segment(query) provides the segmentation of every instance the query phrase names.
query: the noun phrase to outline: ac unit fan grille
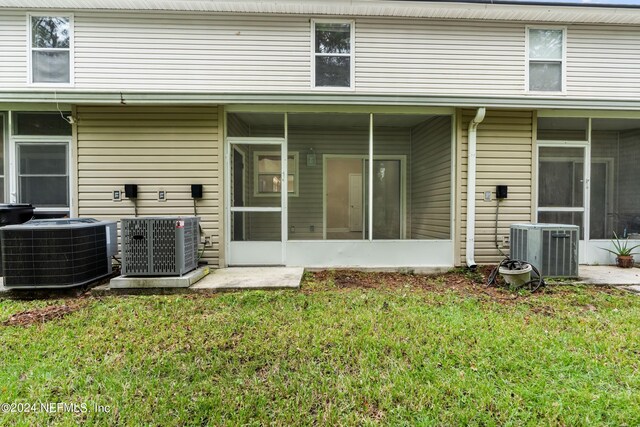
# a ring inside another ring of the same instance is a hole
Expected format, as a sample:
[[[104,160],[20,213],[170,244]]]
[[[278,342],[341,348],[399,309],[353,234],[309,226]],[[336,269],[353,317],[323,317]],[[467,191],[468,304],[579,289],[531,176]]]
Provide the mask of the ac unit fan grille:
[[[148,238],[149,234],[149,223],[145,221],[122,221],[122,245],[128,249],[122,253],[123,263],[127,267],[127,271],[131,273],[144,273],[148,272],[149,254]]]
[[[185,242],[185,258],[184,260],[186,268],[193,269],[197,267],[197,262],[199,231],[199,225],[198,221],[193,220],[191,221],[185,222],[184,236]]]
[[[153,240],[152,244],[153,260],[152,272],[161,274],[164,273],[173,273],[176,269],[177,262],[176,255],[176,221],[171,219],[164,219],[160,220],[153,220],[152,225]]]
[[[537,266],[543,276],[558,277],[578,277],[578,255],[579,227],[574,225],[554,224],[512,224],[510,229],[511,241],[511,258],[525,261]]]
[[[105,226],[65,229],[24,229],[2,230],[2,261],[4,268],[5,287],[64,287],[84,284],[109,274]]]
[[[181,275],[197,268],[197,256],[199,236],[199,231],[198,217],[152,217],[150,218],[126,218],[122,220],[123,237],[122,242],[123,255],[122,274],[132,276]]]
[[[542,261],[542,268],[546,273],[547,276],[557,277],[562,276],[570,276],[572,271],[577,271],[577,258],[572,257],[573,247],[578,240],[578,231],[556,230],[543,230],[542,235],[543,254]]]

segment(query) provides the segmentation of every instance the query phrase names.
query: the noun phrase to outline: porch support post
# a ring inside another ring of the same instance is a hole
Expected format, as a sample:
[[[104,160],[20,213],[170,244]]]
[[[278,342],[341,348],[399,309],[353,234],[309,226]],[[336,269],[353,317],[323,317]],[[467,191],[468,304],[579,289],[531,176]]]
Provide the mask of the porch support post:
[[[373,113],[370,113],[369,140],[369,173],[367,185],[368,185],[368,197],[369,201],[368,206],[368,227],[369,241],[373,241],[373,209],[372,205],[373,199],[373,166],[373,119],[374,121]]]
[[[286,265],[286,243],[288,239],[288,113],[284,112],[284,140],[281,145],[281,223],[282,265]]]

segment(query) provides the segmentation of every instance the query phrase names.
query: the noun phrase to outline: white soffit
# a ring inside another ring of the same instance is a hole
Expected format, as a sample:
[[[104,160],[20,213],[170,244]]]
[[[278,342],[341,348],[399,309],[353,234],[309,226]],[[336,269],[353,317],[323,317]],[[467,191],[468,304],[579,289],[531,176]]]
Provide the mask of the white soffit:
[[[640,9],[628,8],[493,4],[480,4],[445,2],[372,0],[326,0],[322,1],[310,0],[305,1],[285,0],[231,1],[211,0],[0,0],[0,8],[25,9],[117,10],[163,11],[231,13],[298,14],[316,16],[326,15],[341,16],[372,16],[461,20],[459,19],[540,22],[624,24],[640,24]]]

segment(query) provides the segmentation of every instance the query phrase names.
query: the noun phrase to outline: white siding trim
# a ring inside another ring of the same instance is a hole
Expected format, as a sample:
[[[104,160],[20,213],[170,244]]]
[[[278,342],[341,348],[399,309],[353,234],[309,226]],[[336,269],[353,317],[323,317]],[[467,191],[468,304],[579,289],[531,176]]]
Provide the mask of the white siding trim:
[[[227,137],[228,144],[241,145],[274,145],[278,146],[284,143],[284,138],[260,137]]]
[[[596,110],[537,110],[537,117],[563,117],[586,118],[607,118],[630,119],[640,119],[640,111],[618,111]]]
[[[455,108],[451,107],[429,107],[407,106],[391,106],[369,105],[346,105],[342,104],[338,105],[321,104],[303,105],[274,105],[252,104],[230,104],[225,107],[225,111],[229,113],[242,112],[301,113],[366,113],[395,114],[413,114],[436,115],[451,115],[455,114]]]
[[[199,0],[166,1],[130,0],[56,0],[59,7],[79,9],[118,10],[154,10],[196,12],[259,13],[340,16],[392,16],[404,18],[467,19],[496,21],[507,20],[529,22],[578,22],[620,24],[640,24],[640,10],[634,8],[550,6],[514,4],[477,4],[428,1],[422,2],[406,2],[377,0],[325,1],[316,0],[290,1],[263,0],[259,1]],[[51,8],[49,0],[0,0],[0,8]]]

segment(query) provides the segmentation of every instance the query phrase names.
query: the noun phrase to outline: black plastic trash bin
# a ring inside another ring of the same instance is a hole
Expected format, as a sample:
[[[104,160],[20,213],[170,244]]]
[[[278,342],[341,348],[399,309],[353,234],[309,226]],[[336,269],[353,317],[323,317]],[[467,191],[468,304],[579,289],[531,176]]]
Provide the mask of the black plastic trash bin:
[[[34,207],[30,204],[0,204],[0,227],[8,225],[15,225],[24,223],[32,219],[34,215]],[[1,252],[0,254],[0,276],[2,274]]]
[[[28,221],[33,218],[34,208],[31,204],[0,204],[0,226],[21,224]]]

